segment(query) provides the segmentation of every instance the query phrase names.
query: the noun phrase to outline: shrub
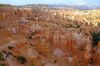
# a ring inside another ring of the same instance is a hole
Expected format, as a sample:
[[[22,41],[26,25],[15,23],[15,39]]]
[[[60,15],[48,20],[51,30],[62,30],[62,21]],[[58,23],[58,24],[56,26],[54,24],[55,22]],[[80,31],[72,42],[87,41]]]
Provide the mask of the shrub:
[[[7,66],[4,64],[0,64],[0,66]]]
[[[97,23],[99,24],[97,24],[100,29],[100,22]]]
[[[92,41],[93,41],[92,45],[93,47],[97,46],[97,45],[100,40],[100,31],[96,32],[93,32],[92,35]]]
[[[12,6],[10,4],[0,4],[0,7],[5,7]]]
[[[14,55],[10,52],[8,52],[8,54],[13,56]]]
[[[20,63],[25,64],[27,61],[25,57],[21,56],[17,56],[17,59]]]
[[[35,65],[31,63],[30,66],[35,66]]]
[[[14,47],[10,46],[8,46],[8,49],[12,50]]]
[[[32,36],[31,35],[26,37],[28,40],[32,40]]]
[[[0,61],[3,60],[4,60],[3,54],[0,52]]]

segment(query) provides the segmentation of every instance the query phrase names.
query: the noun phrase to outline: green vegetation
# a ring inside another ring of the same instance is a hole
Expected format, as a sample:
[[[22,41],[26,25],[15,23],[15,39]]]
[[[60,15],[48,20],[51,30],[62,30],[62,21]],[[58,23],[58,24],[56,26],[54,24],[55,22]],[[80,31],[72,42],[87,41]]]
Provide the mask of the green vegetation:
[[[25,57],[21,56],[17,56],[17,59],[20,63],[25,64],[27,61]]]
[[[35,65],[31,63],[30,66],[35,66]]]
[[[30,39],[32,39],[32,36],[27,37]]]
[[[0,61],[4,60],[3,54],[0,52]]]
[[[12,50],[14,47],[10,46],[8,46],[8,49]]]
[[[92,35],[92,41],[93,41],[92,45],[93,47],[97,46],[97,45],[100,40],[100,31],[96,32],[93,32]]]
[[[4,64],[0,64],[0,66],[7,66]]]
[[[26,37],[28,40],[32,40],[32,36],[31,35]]]
[[[13,53],[12,52],[8,52],[8,54],[13,56]]]
[[[100,22],[98,22],[98,26],[100,29]]]
[[[0,7],[7,7],[12,5],[6,4],[0,4]]]

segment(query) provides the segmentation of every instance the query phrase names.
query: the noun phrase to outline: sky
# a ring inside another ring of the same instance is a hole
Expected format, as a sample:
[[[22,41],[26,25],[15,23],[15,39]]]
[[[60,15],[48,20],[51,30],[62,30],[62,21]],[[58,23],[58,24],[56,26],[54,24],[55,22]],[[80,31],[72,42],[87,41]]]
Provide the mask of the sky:
[[[34,4],[58,4],[71,5],[93,5],[100,6],[99,2],[100,4],[100,0],[0,0],[0,3],[3,4],[8,4],[17,5],[21,5]]]

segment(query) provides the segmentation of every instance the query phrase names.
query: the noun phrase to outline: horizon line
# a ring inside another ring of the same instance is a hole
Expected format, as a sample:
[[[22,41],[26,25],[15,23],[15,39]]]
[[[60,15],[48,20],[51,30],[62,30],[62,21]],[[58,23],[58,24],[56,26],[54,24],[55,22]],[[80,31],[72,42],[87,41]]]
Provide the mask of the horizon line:
[[[91,4],[92,5],[88,4],[66,4],[60,3],[56,4],[52,3],[48,4],[49,3],[38,3],[28,4],[24,4],[18,5],[6,3],[0,3],[1,4],[7,5],[18,6],[31,5],[64,5],[68,6],[66,5],[71,6],[100,6],[100,5],[93,5]]]

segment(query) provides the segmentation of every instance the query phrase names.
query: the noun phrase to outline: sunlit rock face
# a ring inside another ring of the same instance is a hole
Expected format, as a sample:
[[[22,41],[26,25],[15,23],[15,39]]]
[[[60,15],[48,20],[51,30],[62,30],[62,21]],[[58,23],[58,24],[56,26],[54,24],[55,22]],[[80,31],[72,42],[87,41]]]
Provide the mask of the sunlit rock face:
[[[27,53],[30,58],[37,58],[39,54],[38,53],[38,52],[29,48],[27,52]]]
[[[99,57],[100,51],[100,43],[99,41],[96,47],[94,47],[92,46],[93,40],[92,42],[93,37],[90,35],[95,31],[99,31],[98,23],[97,23],[100,19],[97,17],[99,17],[98,13],[99,14],[98,10],[94,11],[86,11],[86,13],[83,11],[75,10],[57,9],[41,8],[26,8],[28,7],[22,8],[15,7],[13,8],[0,8],[0,52],[3,54],[6,61],[1,61],[3,62],[7,65],[10,66],[10,64],[12,64],[18,66],[29,66],[33,64],[33,65],[38,66],[100,66],[100,55]],[[24,63],[26,64],[21,64],[19,60],[16,58],[20,56],[23,58],[24,56],[24,62],[26,60],[28,61]]]
[[[60,57],[64,55],[64,52],[60,49],[56,48],[55,50],[54,48],[53,54],[58,57]]]

